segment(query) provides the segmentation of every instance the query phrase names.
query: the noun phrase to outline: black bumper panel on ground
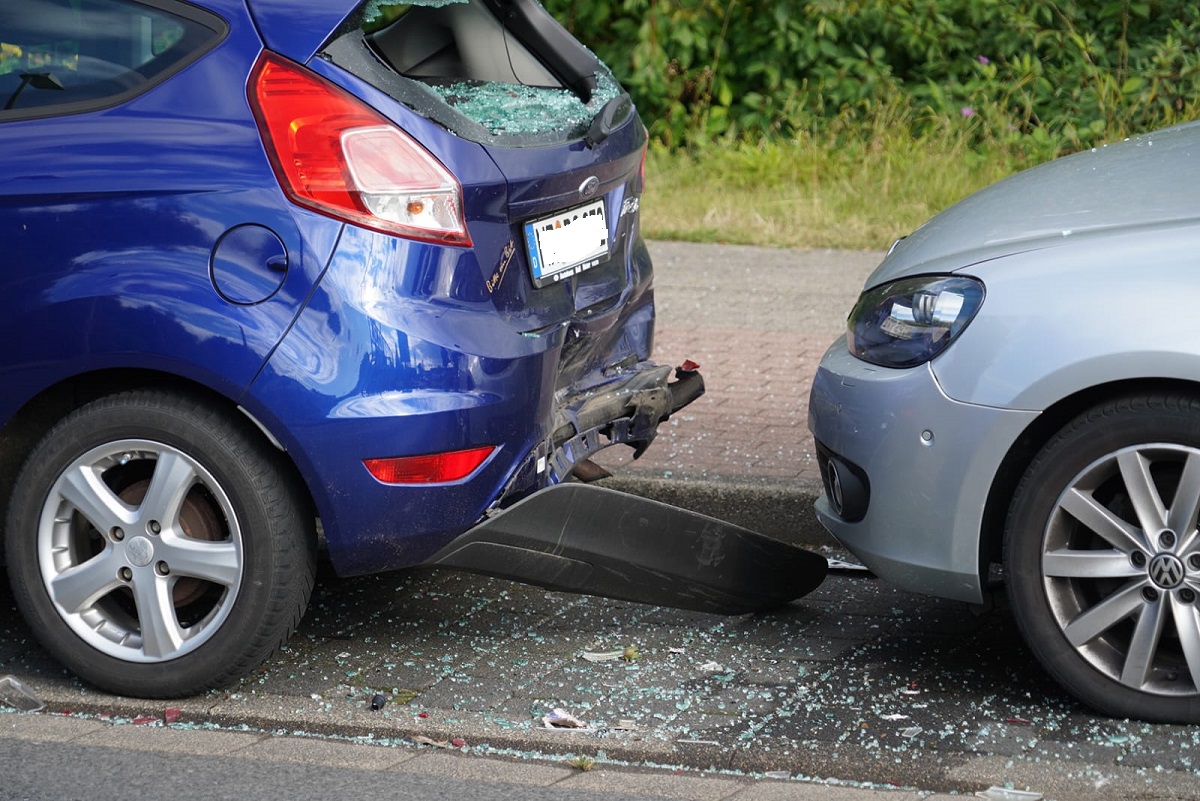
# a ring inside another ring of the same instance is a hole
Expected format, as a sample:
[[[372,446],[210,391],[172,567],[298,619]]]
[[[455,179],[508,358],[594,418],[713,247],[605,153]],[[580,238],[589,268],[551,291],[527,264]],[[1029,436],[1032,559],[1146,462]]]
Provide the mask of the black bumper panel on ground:
[[[466,532],[432,557],[427,564],[452,567],[563,591],[582,593],[650,604],[722,614],[738,614],[774,608],[807,594],[821,584],[828,568],[824,557],[698,513],[593,485],[567,483],[544,488]]]

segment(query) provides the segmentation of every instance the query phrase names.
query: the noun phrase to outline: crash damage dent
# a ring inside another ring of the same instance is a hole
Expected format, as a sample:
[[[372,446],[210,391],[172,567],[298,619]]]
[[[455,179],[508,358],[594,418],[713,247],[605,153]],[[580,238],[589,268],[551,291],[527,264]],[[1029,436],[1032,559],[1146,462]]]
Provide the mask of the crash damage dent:
[[[573,472],[577,478],[588,480],[589,470],[579,468],[584,461],[601,449],[617,444],[625,444],[634,448],[634,459],[640,457],[656,437],[658,426],[705,393],[704,382],[696,364],[687,362],[678,368],[653,366],[614,384],[566,398],[558,404],[551,440],[552,450],[548,463],[551,483],[557,483]],[[675,380],[669,380],[673,371]]]
[[[697,364],[687,362],[676,369],[651,365],[617,381],[560,400],[554,433],[532,467],[547,484],[505,507],[494,508],[484,520],[436,553],[427,563],[519,581],[550,589],[721,614],[739,614],[775,608],[807,594],[823,582],[828,562],[822,556],[705,515],[584,482],[609,475],[587,457],[612,444],[629,444],[639,456],[656,436],[657,426],[705,392]]]

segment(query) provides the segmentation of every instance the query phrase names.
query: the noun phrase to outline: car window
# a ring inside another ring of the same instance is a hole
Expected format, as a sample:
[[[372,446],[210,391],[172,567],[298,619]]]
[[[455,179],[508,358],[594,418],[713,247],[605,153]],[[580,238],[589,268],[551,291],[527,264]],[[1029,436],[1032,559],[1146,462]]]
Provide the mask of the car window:
[[[581,137],[607,103],[619,99],[623,91],[604,64],[555,21],[536,0],[364,0],[322,52],[323,56],[459,135],[479,142],[537,146]]]
[[[108,105],[138,93],[205,50],[221,36],[223,29],[218,20],[189,7],[161,4],[149,5],[129,0],[4,0],[0,9],[0,117],[30,116],[32,110],[59,112]]]

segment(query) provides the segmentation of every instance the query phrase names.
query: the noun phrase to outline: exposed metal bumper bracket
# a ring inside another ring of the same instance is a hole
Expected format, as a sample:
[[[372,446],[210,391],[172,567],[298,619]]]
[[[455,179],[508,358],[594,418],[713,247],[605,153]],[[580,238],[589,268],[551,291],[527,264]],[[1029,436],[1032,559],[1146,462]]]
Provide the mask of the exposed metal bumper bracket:
[[[824,580],[828,566],[824,557],[728,523],[690,511],[594,485],[567,483],[544,488],[464,533],[432,557],[426,564],[452,567],[558,590],[718,614],[739,614],[775,608],[812,591]]]

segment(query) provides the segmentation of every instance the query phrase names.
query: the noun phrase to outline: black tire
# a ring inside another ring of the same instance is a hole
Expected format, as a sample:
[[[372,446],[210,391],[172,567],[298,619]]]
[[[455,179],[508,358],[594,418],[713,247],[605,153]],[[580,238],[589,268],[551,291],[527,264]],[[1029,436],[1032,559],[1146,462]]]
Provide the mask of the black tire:
[[[7,521],[6,546],[8,569],[16,603],[36,636],[63,664],[87,682],[116,694],[153,698],[185,696],[232,683],[253,669],[283,644],[301,619],[313,586],[316,559],[314,522],[280,457],[248,422],[196,396],[144,389],[106,397],[78,409],[53,428],[33,451],[18,476]]]
[[[1005,535],[1005,566],[1010,604],[1023,637],[1042,665],[1061,685],[1091,707],[1105,714],[1157,722],[1200,723],[1200,536],[1196,531],[1196,511],[1200,506],[1200,400],[1178,395],[1146,394],[1105,402],[1080,415],[1051,438],[1028,468],[1010,506]]]

